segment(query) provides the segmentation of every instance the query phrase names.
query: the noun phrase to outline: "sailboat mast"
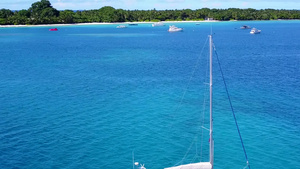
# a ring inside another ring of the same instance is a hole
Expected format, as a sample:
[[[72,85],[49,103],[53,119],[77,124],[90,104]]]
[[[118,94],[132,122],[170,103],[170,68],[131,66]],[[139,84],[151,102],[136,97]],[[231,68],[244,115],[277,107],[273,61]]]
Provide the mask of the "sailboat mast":
[[[210,158],[209,162],[201,162],[186,164],[165,168],[166,169],[213,169],[214,159],[214,149],[213,130],[213,124],[212,105],[212,71],[213,73],[212,66],[212,58],[213,48],[212,35],[209,35],[209,42],[210,50],[209,48],[210,56],[210,80],[209,84],[210,88],[210,127],[209,132],[210,130],[209,147],[209,152]]]
[[[213,131],[213,122],[212,105],[212,87],[213,83],[212,79],[213,79],[212,77],[213,73],[212,68],[213,70],[212,65],[212,55],[213,51],[212,44],[213,43],[212,40],[212,35],[209,35],[210,57],[210,140],[209,138],[210,142],[210,162],[213,169],[214,157],[214,148]]]

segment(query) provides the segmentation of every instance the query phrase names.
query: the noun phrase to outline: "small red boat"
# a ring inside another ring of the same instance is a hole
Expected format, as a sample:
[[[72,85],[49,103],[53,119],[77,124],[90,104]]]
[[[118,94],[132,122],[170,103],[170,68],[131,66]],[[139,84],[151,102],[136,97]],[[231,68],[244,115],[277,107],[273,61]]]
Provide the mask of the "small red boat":
[[[49,31],[58,31],[58,29],[56,28],[51,28],[53,29],[49,29]]]

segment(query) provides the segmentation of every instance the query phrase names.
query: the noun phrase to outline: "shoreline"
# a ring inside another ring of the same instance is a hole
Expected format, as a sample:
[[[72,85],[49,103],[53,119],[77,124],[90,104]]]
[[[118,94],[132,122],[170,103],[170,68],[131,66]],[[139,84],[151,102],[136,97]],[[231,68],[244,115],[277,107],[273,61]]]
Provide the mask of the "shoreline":
[[[98,22],[93,22],[91,23],[83,23],[65,24],[48,24],[30,25],[0,25],[0,28],[5,28],[22,27],[45,27],[54,26],[52,27],[59,26],[70,26],[79,25],[77,26],[86,25],[113,25],[130,24],[152,24],[157,22],[116,22],[112,23]],[[213,20],[205,20],[203,21],[162,21],[160,22],[167,23],[195,23],[202,22],[200,23],[207,22],[221,22],[223,21]]]
[[[51,27],[60,26],[71,26],[78,25],[76,26],[93,25],[113,25],[132,24],[152,24],[157,22],[153,22],[149,21],[150,22],[117,22],[111,23],[101,22],[83,23],[65,24],[48,24],[30,25],[0,25],[0,28],[8,28],[27,27],[48,27],[53,26]],[[296,20],[300,20],[298,19],[279,19],[277,20],[231,20],[227,21],[213,20],[209,20],[191,21],[161,21],[159,22],[166,23],[196,23],[213,22],[229,22],[248,21],[248,22],[255,21],[285,21]]]

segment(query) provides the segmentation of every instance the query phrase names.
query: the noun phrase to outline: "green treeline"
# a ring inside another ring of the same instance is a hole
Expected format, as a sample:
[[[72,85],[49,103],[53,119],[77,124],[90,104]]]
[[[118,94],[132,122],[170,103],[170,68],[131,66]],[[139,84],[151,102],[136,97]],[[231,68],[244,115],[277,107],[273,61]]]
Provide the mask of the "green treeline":
[[[300,10],[280,10],[270,9],[258,10],[249,8],[245,9],[232,8],[226,9],[213,9],[205,8],[194,10],[189,9],[179,10],[131,10],[115,9],[109,6],[103,7],[97,10],[74,11],[70,10],[59,11],[52,7],[50,2],[47,0],[42,0],[32,4],[28,10],[12,11],[8,9],[0,9],[0,25],[18,25],[55,24],[81,23],[100,22],[128,22],[141,21],[139,22],[148,21],[181,21],[204,20],[207,18],[212,18],[216,20],[226,21],[231,20],[265,20],[288,19],[300,19]]]

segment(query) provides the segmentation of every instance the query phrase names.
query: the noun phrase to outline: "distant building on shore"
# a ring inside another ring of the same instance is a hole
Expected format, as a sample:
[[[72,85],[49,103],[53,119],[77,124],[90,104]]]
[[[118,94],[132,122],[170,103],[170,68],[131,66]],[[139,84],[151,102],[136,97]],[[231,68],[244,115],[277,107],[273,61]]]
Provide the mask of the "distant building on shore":
[[[205,20],[207,21],[211,21],[215,19],[211,18],[206,17]]]

